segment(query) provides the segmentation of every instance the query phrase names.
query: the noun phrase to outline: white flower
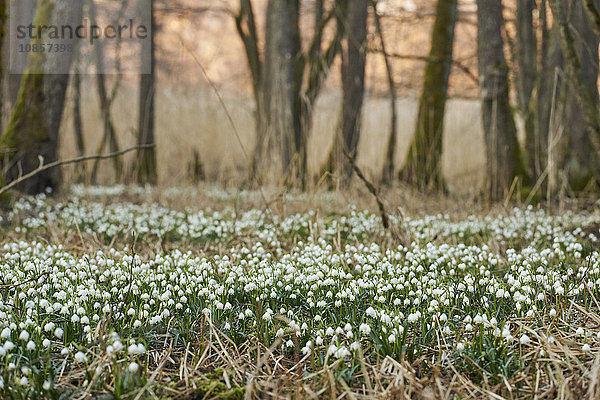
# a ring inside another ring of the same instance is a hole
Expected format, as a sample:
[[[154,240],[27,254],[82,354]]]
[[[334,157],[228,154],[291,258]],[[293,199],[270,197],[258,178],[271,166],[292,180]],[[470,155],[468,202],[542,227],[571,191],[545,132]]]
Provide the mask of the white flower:
[[[137,355],[144,354],[146,350],[143,344],[134,344],[136,343],[132,344],[128,347],[128,353],[132,355]]]
[[[19,339],[23,341],[27,341],[28,340],[30,335],[29,334],[26,330],[24,330],[20,333],[19,338]]]
[[[86,363],[88,360],[87,356],[83,353],[83,352],[79,351],[75,354],[74,359],[79,363]]]
[[[394,334],[390,334],[388,338],[388,341],[391,343],[395,343],[396,339],[396,336]]]
[[[54,332],[55,337],[62,339],[64,334],[64,330],[61,328],[59,327],[55,329]]]
[[[583,328],[581,327],[579,327],[576,331],[576,335],[579,336],[584,336],[585,332]]]
[[[8,352],[9,352],[15,348],[15,347],[14,343],[10,341],[6,341],[3,346],[4,349]]]
[[[525,345],[530,344],[531,341],[529,337],[525,334],[523,334],[520,338],[519,340],[522,345]]]
[[[70,354],[69,348],[65,347],[61,350],[61,355],[66,356]]]
[[[5,327],[0,334],[0,337],[4,339],[5,339],[9,338],[11,334],[11,330],[7,327]]]
[[[32,351],[35,350],[36,347],[35,342],[31,341],[29,341],[26,346],[28,350]]]
[[[23,376],[24,377],[21,377],[19,381],[18,381],[21,386],[27,386],[29,383],[29,381],[27,377]]]
[[[128,368],[129,372],[134,373],[136,373],[139,369],[139,364],[133,362],[129,364]]]
[[[46,391],[50,390],[52,387],[52,382],[50,380],[46,380],[43,384],[42,388]]]
[[[460,343],[457,343],[456,347],[457,351],[463,351],[465,348],[464,344],[462,342],[458,342]]]
[[[47,348],[48,347],[51,345],[51,341],[49,339],[45,338],[42,342],[42,345]]]
[[[586,343],[582,346],[582,350],[585,352],[587,352],[591,351],[591,349],[590,345]]]
[[[368,336],[371,332],[371,327],[367,324],[364,323],[359,326],[359,330],[363,335]]]

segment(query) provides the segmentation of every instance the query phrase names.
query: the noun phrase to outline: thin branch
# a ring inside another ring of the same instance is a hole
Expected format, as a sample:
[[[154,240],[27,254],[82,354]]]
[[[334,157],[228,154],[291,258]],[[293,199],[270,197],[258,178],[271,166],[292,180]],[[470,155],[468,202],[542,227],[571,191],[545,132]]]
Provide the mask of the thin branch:
[[[370,193],[374,196],[378,206],[380,213],[383,227],[392,234],[393,238],[403,243],[407,243],[405,239],[400,233],[393,229],[389,221],[389,217],[386,211],[384,204],[379,195],[378,191],[375,187],[364,175],[356,163],[355,159],[344,149],[343,151],[344,155],[347,159],[351,166],[354,171],[360,179],[365,185]]]
[[[374,14],[376,29],[380,42],[382,55],[385,63],[388,81],[391,106],[391,127],[386,152],[386,159],[384,165],[382,176],[382,180],[384,184],[389,184],[392,178],[395,166],[394,163],[394,155],[396,146],[397,126],[396,128],[397,120],[395,84],[393,74],[392,66],[389,59],[388,53],[386,49],[383,31],[380,17],[377,11],[377,0],[372,0],[371,4]]]
[[[142,145],[136,146],[123,150],[103,155],[98,155],[82,156],[66,160],[59,160],[48,164],[44,164],[44,160],[42,156],[38,156],[40,163],[36,169],[11,182],[0,189],[0,195],[6,192],[24,181],[29,179],[46,170],[65,165],[83,162],[93,160],[99,160],[112,158],[120,156],[130,152],[146,148],[154,147],[154,144],[149,144],[147,145]]]
[[[427,62],[442,62],[442,60],[437,60],[427,56],[422,56],[406,54],[394,53],[387,53],[388,57],[411,60]],[[452,60],[452,65],[464,72],[472,81],[478,85],[479,81],[476,75],[465,65],[459,61],[455,60]],[[368,52],[381,52],[384,50],[377,48],[370,48]]]

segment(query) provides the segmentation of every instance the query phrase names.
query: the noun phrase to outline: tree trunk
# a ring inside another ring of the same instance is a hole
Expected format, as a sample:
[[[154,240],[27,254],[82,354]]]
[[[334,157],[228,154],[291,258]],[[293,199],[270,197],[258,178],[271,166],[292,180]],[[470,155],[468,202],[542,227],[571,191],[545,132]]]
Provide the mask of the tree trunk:
[[[10,5],[7,10],[11,19],[21,25],[28,25],[35,17],[38,0],[3,0],[9,3]],[[23,69],[18,72],[14,70],[7,76],[8,90],[5,100],[9,103],[9,109],[12,109],[16,104],[19,93],[20,86],[23,79]],[[28,52],[13,52],[12,56],[14,65],[25,66],[27,62]],[[7,49],[11,46],[7,43]],[[6,51],[8,55],[10,50]]]
[[[0,126],[2,125],[3,111],[5,96],[3,92],[4,88],[3,86],[4,78],[7,73],[5,69],[6,62],[3,58],[4,55],[3,48],[5,41],[5,36],[8,29],[8,18],[7,20],[8,13],[7,0],[0,0]]]
[[[377,2],[375,1],[371,1],[377,33],[381,44],[381,48],[386,68],[386,73],[388,80],[388,84],[390,99],[390,110],[391,114],[390,129],[390,134],[386,148],[386,154],[382,177],[382,183],[386,185],[390,184],[393,178],[395,171],[395,160],[394,158],[396,150],[397,134],[397,114],[396,105],[397,99],[392,67],[387,51],[380,19],[376,8]]]
[[[44,163],[56,161],[57,157],[59,130],[69,75],[64,73],[56,74],[48,74],[44,71],[68,71],[72,61],[70,53],[52,53],[32,52],[29,56],[18,97],[5,133],[0,140],[0,150],[9,152],[7,163],[3,165],[4,177],[8,183],[38,167],[39,163],[38,157],[43,157]],[[70,2],[59,0],[39,0],[35,21],[35,25],[66,24],[79,25],[82,17],[81,2],[74,7]],[[30,194],[42,193],[46,188],[57,188],[59,177],[57,169],[49,169],[18,185],[17,189]],[[45,43],[45,37],[34,39],[31,44]],[[73,42],[65,40],[66,43],[73,45]]]
[[[600,128],[599,99],[597,86],[598,68],[598,40],[592,32],[592,28],[579,1],[572,4],[571,14],[574,18],[573,22],[579,22],[574,33],[569,23],[565,5],[559,0],[548,0],[560,35],[560,46],[564,56],[566,67],[566,74],[569,81],[573,86],[572,92],[577,100],[577,106],[571,108],[571,112],[577,113],[579,108],[585,124],[585,130],[568,128],[571,132],[571,145],[578,161],[583,162],[582,168],[589,166],[590,172],[595,178],[596,182],[600,184],[600,165],[597,154],[600,149]],[[584,177],[584,174],[577,173],[577,180]],[[568,123],[576,122],[572,120]]]
[[[155,89],[156,85],[155,78],[155,31],[156,27],[153,9],[153,1],[151,1],[151,35],[150,40],[146,40],[142,42],[142,60],[150,59],[150,73],[141,75],[140,87],[139,110],[138,139],[138,145],[151,145],[155,143],[154,132]],[[142,149],[138,151],[137,166],[137,182],[141,184],[157,184],[156,152],[154,147]]]
[[[587,128],[583,111],[572,85],[567,85],[569,93],[569,101],[567,105],[565,124],[570,149],[565,160],[566,164],[561,168],[566,174],[570,188],[575,191],[582,191],[594,176],[594,168],[598,168],[598,149],[594,150]],[[581,71],[585,86],[589,88],[596,88],[598,76],[598,48],[599,42],[581,2],[577,1],[570,5],[568,16],[571,26],[574,31],[574,45],[581,62]],[[600,102],[597,89],[589,92],[598,114]]]
[[[262,59],[259,52],[257,31],[251,0],[240,0],[240,9],[235,18],[237,31],[243,43],[252,80],[256,109],[257,141],[251,164],[251,176],[258,181],[268,181],[295,186],[299,182],[301,187],[305,189],[307,174],[307,143],[312,121],[313,105],[319,94],[324,80],[340,48],[341,37],[339,28],[326,47],[322,48],[324,31],[329,21],[336,20],[347,0],[336,1],[332,9],[325,13],[323,0],[315,1],[315,24],[314,35],[306,53],[302,53],[299,22],[299,0],[270,1],[267,10],[267,29],[265,41],[265,54]]]
[[[254,166],[253,170],[259,173],[259,181],[274,183],[281,183],[281,178],[288,174],[294,145],[294,121],[292,112],[294,87],[294,63],[295,59],[292,20],[293,6],[294,0],[269,0],[267,8],[264,70],[265,76],[262,91],[262,107],[260,120],[262,125],[257,136],[258,140],[254,157]]]
[[[103,136],[97,150],[97,155],[101,155],[107,142],[111,153],[119,151],[119,145],[111,115],[112,98],[108,98],[106,81],[104,73],[104,53],[102,43],[103,42],[99,41],[94,44],[94,53],[97,69],[96,80],[102,119],[104,125]],[[122,176],[123,170],[121,158],[115,157],[112,160],[113,168],[116,182],[119,182]],[[91,181],[94,185],[97,180],[97,172],[101,161],[98,159],[94,161],[91,174]],[[89,5],[90,20],[93,25],[96,21],[95,8],[93,1]]]
[[[347,183],[353,172],[352,167],[347,161],[344,153],[355,159],[357,154],[359,140],[362,109],[364,97],[365,79],[365,70],[367,50],[366,34],[369,0],[349,0],[347,6],[347,10],[341,18],[346,20],[339,22],[339,29],[342,29],[345,38],[342,48],[342,64],[341,69],[343,94],[340,124],[335,137],[333,147],[329,157],[328,169],[342,181],[343,185]]]
[[[528,161],[529,167],[529,171],[535,180],[541,175],[539,157],[536,150],[537,141],[535,135],[535,125],[533,117],[531,100],[537,76],[537,41],[534,29],[533,20],[533,13],[536,8],[536,4],[535,0],[517,0],[517,13],[516,26],[517,30],[516,59],[518,67],[517,84],[517,96],[520,113],[523,119],[525,127],[526,145],[529,157]]]
[[[436,12],[436,18],[433,29],[430,53],[425,70],[425,79],[422,93],[419,103],[418,114],[414,136],[403,171],[403,179],[414,184],[421,189],[444,189],[444,183],[441,168],[441,161],[445,106],[447,97],[448,81],[452,63],[452,57],[454,38],[454,30],[457,17],[457,0],[438,0]]]
[[[480,94],[482,105],[482,116],[487,158],[486,177],[487,194],[490,200],[494,201],[501,200],[505,196],[515,177],[523,177],[524,173],[514,121],[509,102],[508,69],[503,50],[502,27],[503,23],[502,10],[502,3],[496,0],[478,0],[478,65],[480,84]]]
[[[83,129],[83,124],[81,112],[81,77],[78,70],[74,71],[72,84],[73,86],[73,125],[75,137],[75,142],[78,156],[85,156],[85,145]],[[76,174],[76,181],[80,183],[85,182],[86,170],[86,164],[82,163]]]

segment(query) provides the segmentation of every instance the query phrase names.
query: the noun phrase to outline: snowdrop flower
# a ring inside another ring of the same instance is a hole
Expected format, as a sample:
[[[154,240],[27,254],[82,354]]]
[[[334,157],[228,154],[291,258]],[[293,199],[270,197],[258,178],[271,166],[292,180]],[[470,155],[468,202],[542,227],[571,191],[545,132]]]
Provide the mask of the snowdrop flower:
[[[69,348],[65,347],[61,350],[61,355],[66,356],[70,354]]]
[[[520,339],[519,340],[522,345],[526,345],[530,344],[531,341],[528,335],[524,334],[520,337]]]
[[[134,344],[136,343],[132,344],[128,347],[128,353],[132,355],[140,355],[145,353],[145,346],[144,348],[143,344]]]
[[[584,336],[585,332],[583,328],[581,327],[579,327],[576,331],[576,335],[579,336]]]
[[[4,349],[8,352],[9,352],[15,348],[15,347],[14,343],[10,341],[6,341],[3,346]]]
[[[139,364],[138,364],[134,362],[130,363],[128,367],[128,371],[132,373],[136,373],[139,369]]]
[[[42,386],[43,390],[47,391],[51,389],[52,387],[52,382],[50,380],[46,380],[43,384]]]
[[[19,339],[23,341],[27,341],[29,338],[29,333],[26,331],[24,330],[20,333],[19,338]]]
[[[83,353],[84,352],[79,351],[75,354],[74,358],[76,362],[81,363],[86,363],[88,360],[87,356]]]
[[[590,345],[586,343],[582,346],[582,350],[585,352],[587,352],[591,351],[591,349]]]
[[[62,339],[64,334],[64,330],[63,329],[59,327],[54,330],[54,334],[56,338]]]
[[[364,323],[359,326],[359,330],[363,335],[368,336],[371,332],[371,327],[367,324]]]
[[[46,348],[47,348],[51,345],[51,341],[49,339],[45,338],[42,342],[42,345]]]
[[[9,338],[11,334],[11,330],[7,327],[5,327],[0,334],[0,337],[4,339],[5,339]]]
[[[27,344],[26,348],[31,351],[35,350],[36,347],[35,342],[31,341],[30,340]]]
[[[460,343],[457,343],[456,347],[457,351],[461,352],[464,351],[465,347],[463,343],[462,342],[458,342]]]

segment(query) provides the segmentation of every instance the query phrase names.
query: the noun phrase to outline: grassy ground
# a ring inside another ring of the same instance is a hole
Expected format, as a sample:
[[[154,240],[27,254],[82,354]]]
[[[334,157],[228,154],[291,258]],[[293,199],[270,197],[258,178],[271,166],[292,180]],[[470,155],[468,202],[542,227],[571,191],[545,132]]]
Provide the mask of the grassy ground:
[[[600,210],[590,201],[586,210],[573,206],[547,211],[532,208],[494,209],[441,199],[407,201],[408,194],[390,193],[384,196],[393,229],[383,230],[379,214],[366,210],[373,206],[365,193],[282,194],[275,191],[225,191],[213,188],[156,190],[122,187],[77,187],[55,199],[23,197],[0,221],[0,398],[25,398],[331,398],[597,398],[600,394],[600,319],[598,302],[600,279]]]

